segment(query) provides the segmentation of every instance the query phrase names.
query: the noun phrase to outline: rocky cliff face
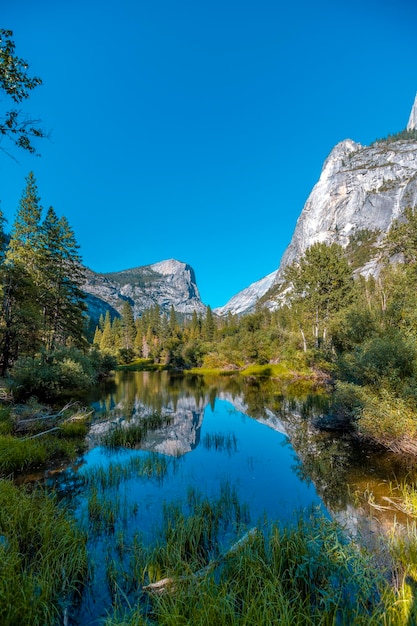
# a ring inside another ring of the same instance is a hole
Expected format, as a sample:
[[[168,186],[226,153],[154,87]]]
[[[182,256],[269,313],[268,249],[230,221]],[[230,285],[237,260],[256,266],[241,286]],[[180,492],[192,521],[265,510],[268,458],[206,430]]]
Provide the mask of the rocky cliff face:
[[[383,234],[389,229],[393,221],[401,216],[406,206],[416,207],[417,201],[417,141],[403,140],[388,142],[383,141],[367,147],[349,140],[345,140],[337,145],[332,151],[324,164],[320,179],[313,189],[299,218],[291,241],[282,258],[275,282],[282,280],[282,272],[284,268],[298,258],[315,242],[335,242],[345,247],[354,233],[360,231],[377,231]]]
[[[95,320],[108,309],[114,314],[121,310],[122,302],[128,300],[133,307],[135,317],[139,316],[143,311],[158,304],[162,311],[169,312],[172,305],[177,312],[191,314],[194,310],[203,313],[206,309],[205,305],[201,302],[193,269],[187,264],[172,259],[150,265],[113,273],[99,274],[87,269],[85,282],[83,289],[87,296],[87,301],[90,316]]]
[[[252,311],[256,300],[264,295],[271,286],[274,291],[279,291],[285,267],[301,257],[307,249],[316,242],[337,243],[345,247],[363,232],[368,238],[371,234],[376,242],[388,231],[393,221],[401,216],[406,207],[417,207],[417,140],[403,139],[396,140],[392,139],[365,146],[348,139],[336,145],[324,163],[320,178],[311,193],[297,222],[293,237],[283,256],[278,270],[235,296],[223,307],[215,311],[223,315],[230,311],[241,314]],[[409,121],[409,130],[417,130],[417,96]],[[368,265],[358,269],[363,273],[375,272],[376,262],[371,260]],[[267,304],[272,308],[276,306],[272,300]]]

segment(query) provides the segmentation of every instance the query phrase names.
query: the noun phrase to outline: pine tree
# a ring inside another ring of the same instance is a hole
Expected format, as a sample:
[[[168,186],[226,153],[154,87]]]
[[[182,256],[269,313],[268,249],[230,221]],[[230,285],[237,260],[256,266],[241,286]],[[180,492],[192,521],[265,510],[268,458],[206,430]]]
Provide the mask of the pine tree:
[[[20,354],[32,354],[39,348],[41,323],[39,282],[40,278],[39,257],[40,242],[39,235],[39,226],[41,211],[35,178],[31,171],[26,180],[26,186],[21,198],[16,218],[12,230],[11,238],[7,247],[1,268],[2,299],[1,303],[0,332],[1,367],[4,374]]]
[[[196,338],[200,336],[201,328],[201,327],[197,314],[195,310],[193,310],[190,328],[190,335],[192,338]]]
[[[98,325],[96,327],[93,340],[93,345],[100,347],[100,345],[102,338],[103,332]]]
[[[121,321],[121,337],[122,345],[121,347],[127,350],[133,350],[135,344],[136,332],[136,327],[134,317],[133,309],[130,303],[126,300],[122,304]]]
[[[171,305],[169,317],[169,333],[171,337],[175,336],[178,333],[179,329],[175,310],[173,305]]]
[[[313,328],[313,332],[315,347],[320,348],[326,340],[329,323],[332,316],[352,301],[354,290],[352,273],[341,247],[335,243],[329,244],[318,242],[308,248],[299,263],[295,262],[285,270],[285,279],[291,287],[288,297],[291,304],[293,316],[299,320],[299,325],[303,340],[304,350],[307,350],[307,334],[304,328],[309,327]]]
[[[99,346],[100,350],[110,352],[114,350],[112,331],[112,327],[110,313],[108,310],[106,312],[102,334]]]
[[[36,285],[39,274],[38,259],[39,261],[41,208],[36,181],[33,172],[30,172],[26,180],[26,186],[22,195],[14,224],[12,228],[11,238],[9,244],[7,252],[7,259],[9,263],[17,263],[21,264],[33,279]]]
[[[205,318],[204,322],[203,331],[205,340],[211,342],[214,338],[215,329],[215,325],[212,311],[210,306],[208,306],[207,309]]]
[[[1,267],[0,273],[2,286],[2,293],[0,323],[0,368],[3,376],[21,354],[34,354],[40,346],[39,330],[41,323],[37,298],[37,291],[31,278],[21,265],[16,265],[4,263]]]
[[[51,350],[58,345],[64,345],[71,337],[71,342],[76,345],[81,346],[84,340],[85,319],[83,314],[85,310],[84,295],[81,289],[83,278],[83,271],[77,245],[74,234],[65,217],[58,219],[54,209],[50,207],[41,228],[40,264],[41,272],[41,278],[40,283],[43,320],[44,339],[46,347]]]
[[[0,210],[0,267],[4,261],[6,249],[6,236],[4,230],[4,225],[6,221],[6,220],[3,213],[1,209]]]

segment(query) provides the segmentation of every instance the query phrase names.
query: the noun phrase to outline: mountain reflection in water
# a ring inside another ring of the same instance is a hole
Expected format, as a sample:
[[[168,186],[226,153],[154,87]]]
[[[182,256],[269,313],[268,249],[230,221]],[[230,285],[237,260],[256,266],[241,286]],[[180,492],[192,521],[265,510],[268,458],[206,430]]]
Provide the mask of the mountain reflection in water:
[[[282,387],[275,380],[258,378],[247,379],[237,376],[201,376],[173,374],[166,372],[118,372],[113,384],[92,401],[98,413],[107,413],[107,419],[94,423],[89,438],[91,447],[96,446],[105,430],[113,428],[115,424],[128,425],[155,410],[171,417],[169,425],[149,433],[141,444],[140,449],[177,457],[195,450],[201,441],[203,422],[210,412],[212,421],[216,413],[216,402],[221,401],[230,405],[229,409],[222,408],[222,414],[233,411],[247,416],[282,435],[279,441],[281,447],[287,443],[297,455],[291,454],[291,470],[302,482],[313,485],[322,502],[330,512],[353,531],[364,525],[370,509],[359,506],[355,494],[372,493],[376,500],[382,502],[394,477],[400,479],[405,476],[417,478],[416,464],[413,458],[403,457],[378,449],[373,449],[354,439],[348,433],[320,431],[315,425],[315,417],[322,415],[327,409],[327,396],[322,393],[314,393],[302,384]],[[385,509],[372,511],[377,524],[389,525],[398,514]],[[216,428],[224,429],[230,428],[223,416]],[[277,474],[276,479],[277,487],[282,482]],[[280,455],[279,447],[274,454]]]

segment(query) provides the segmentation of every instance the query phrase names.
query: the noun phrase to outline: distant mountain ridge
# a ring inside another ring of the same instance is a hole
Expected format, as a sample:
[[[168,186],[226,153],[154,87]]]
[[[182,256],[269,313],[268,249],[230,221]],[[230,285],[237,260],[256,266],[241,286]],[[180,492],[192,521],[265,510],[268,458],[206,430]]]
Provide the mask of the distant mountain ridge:
[[[136,318],[145,310],[158,305],[162,312],[169,312],[172,305],[177,312],[191,315],[194,310],[198,313],[206,312],[206,307],[201,301],[193,269],[188,264],[172,259],[149,265],[125,270],[118,272],[98,273],[86,268],[86,280],[82,288],[86,295],[86,299],[89,315],[92,319],[97,319],[108,310],[114,315],[119,314],[124,301],[128,301],[132,306]]]

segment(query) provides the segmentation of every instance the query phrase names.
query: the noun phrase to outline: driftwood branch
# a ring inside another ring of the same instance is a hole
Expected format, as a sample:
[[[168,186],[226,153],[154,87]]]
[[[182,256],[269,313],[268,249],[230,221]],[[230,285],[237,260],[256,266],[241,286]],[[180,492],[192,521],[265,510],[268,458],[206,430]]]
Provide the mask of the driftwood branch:
[[[28,437],[25,437],[20,439],[21,441],[25,441],[33,439],[41,436],[54,431],[60,430],[60,427],[58,426],[52,428],[33,435]]]
[[[255,527],[251,529],[228,550],[215,559],[209,562],[207,565],[196,572],[186,575],[174,578],[172,577],[167,577],[143,587],[143,590],[152,593],[161,594],[167,591],[175,591],[175,584],[182,581],[193,579],[198,579],[204,576],[209,572],[217,567],[227,558],[236,552],[253,537],[257,534],[258,529]]]
[[[39,424],[43,421],[48,420],[55,420],[55,424],[53,427],[30,436],[25,437],[24,440],[34,439],[48,433],[59,430],[63,424],[87,418],[94,412],[92,408],[89,412],[86,408],[81,408],[76,412],[68,417],[65,417],[65,412],[77,405],[77,403],[69,403],[58,412],[53,414],[39,415],[41,416],[20,420],[16,423],[16,432],[23,431],[30,432],[32,425]]]
[[[52,414],[43,414],[35,417],[24,419],[19,420],[19,424],[24,424],[22,425],[28,424],[32,422],[53,419],[58,419],[63,416],[66,411],[76,405],[76,403],[69,403],[63,407],[58,413]]]

